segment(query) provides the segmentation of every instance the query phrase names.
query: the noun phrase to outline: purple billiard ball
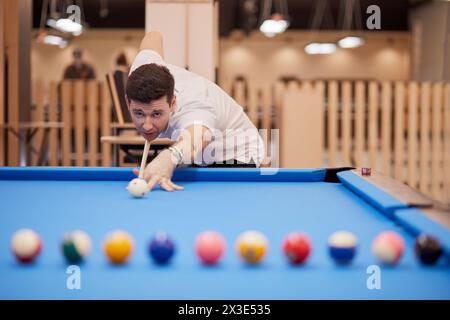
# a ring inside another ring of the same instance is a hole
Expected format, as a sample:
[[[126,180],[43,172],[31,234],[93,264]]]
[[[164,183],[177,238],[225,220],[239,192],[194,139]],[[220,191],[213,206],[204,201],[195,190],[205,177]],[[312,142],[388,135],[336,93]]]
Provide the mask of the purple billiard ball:
[[[149,253],[154,262],[158,264],[164,264],[168,263],[173,256],[175,252],[175,245],[171,238],[167,234],[163,232],[157,232],[153,237],[150,242],[149,247]]]

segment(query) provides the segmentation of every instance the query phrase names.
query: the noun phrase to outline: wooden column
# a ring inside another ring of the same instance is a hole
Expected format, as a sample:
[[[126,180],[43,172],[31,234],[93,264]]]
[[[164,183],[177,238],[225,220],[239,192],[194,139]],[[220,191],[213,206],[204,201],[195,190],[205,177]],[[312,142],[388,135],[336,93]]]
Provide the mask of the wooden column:
[[[30,54],[31,29],[31,14],[32,2],[27,0],[3,0],[3,18],[4,42],[6,50],[6,56],[8,68],[6,78],[8,90],[7,95],[7,109],[8,117],[6,120],[13,130],[18,131],[19,121],[28,121],[30,118]],[[17,138],[12,132],[7,133],[8,153],[7,165],[14,166],[19,165],[19,142]]]
[[[0,166],[4,166],[6,161],[5,156],[6,149],[5,146],[5,130],[3,126],[5,122],[5,106],[4,99],[5,95],[4,93],[5,77],[4,62],[5,64],[4,57],[5,52],[4,49],[5,45],[4,34],[4,8],[5,6],[4,1],[0,1]]]
[[[218,43],[218,29],[215,21],[217,6],[213,0],[146,0],[146,32],[154,31],[158,31],[163,34],[164,58],[166,62],[186,68],[212,81],[215,81],[216,54]]]
[[[282,125],[280,135],[280,156],[281,166],[287,168],[313,168],[322,166],[324,151],[323,145],[324,131],[324,110],[322,100],[322,89],[316,86],[314,89],[300,90],[287,90],[283,100]]]

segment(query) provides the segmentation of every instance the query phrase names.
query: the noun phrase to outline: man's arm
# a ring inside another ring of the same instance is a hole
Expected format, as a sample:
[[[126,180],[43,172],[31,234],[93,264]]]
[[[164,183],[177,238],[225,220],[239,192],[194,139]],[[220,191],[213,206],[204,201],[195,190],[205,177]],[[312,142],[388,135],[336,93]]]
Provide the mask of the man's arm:
[[[161,33],[157,31],[153,31],[153,32],[146,33],[143,39],[140,44],[140,50],[152,50],[156,52],[164,59],[163,52],[163,37]]]
[[[171,181],[172,176],[178,161],[171,151],[167,149],[163,151],[151,162],[147,166],[144,173],[144,179],[148,182],[149,190],[152,190],[155,185],[158,184],[166,191],[180,190],[184,189],[182,187],[177,185]],[[212,134],[210,130],[206,127],[201,125],[190,125],[184,129],[177,142],[173,145],[182,152],[183,158],[185,160],[190,160],[191,163],[202,150],[211,142]],[[139,170],[134,168],[134,173],[138,176]]]
[[[212,137],[211,131],[206,127],[202,125],[197,124],[186,127],[181,135],[175,145],[180,148],[184,156],[184,160],[187,160],[190,164],[195,160],[199,153],[203,152],[203,151],[211,141]]]

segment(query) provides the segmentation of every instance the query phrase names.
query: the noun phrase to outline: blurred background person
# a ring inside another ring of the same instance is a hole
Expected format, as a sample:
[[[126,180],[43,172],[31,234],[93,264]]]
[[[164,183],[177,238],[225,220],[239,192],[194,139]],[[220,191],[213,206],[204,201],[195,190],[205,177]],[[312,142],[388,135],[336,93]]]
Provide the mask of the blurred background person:
[[[74,49],[72,54],[73,58],[72,64],[65,68],[63,79],[95,79],[96,75],[93,67],[87,63],[83,61],[83,54],[81,49],[78,48]]]

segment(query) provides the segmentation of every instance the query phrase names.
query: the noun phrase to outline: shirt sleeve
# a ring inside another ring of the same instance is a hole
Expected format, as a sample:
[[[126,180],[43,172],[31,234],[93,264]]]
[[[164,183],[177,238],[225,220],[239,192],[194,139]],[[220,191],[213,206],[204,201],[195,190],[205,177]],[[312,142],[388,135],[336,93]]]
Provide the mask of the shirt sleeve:
[[[165,65],[165,63],[161,56],[155,51],[146,49],[147,50],[142,50],[138,53],[133,62],[129,73],[130,74],[136,69],[145,64],[155,63],[161,65]]]

